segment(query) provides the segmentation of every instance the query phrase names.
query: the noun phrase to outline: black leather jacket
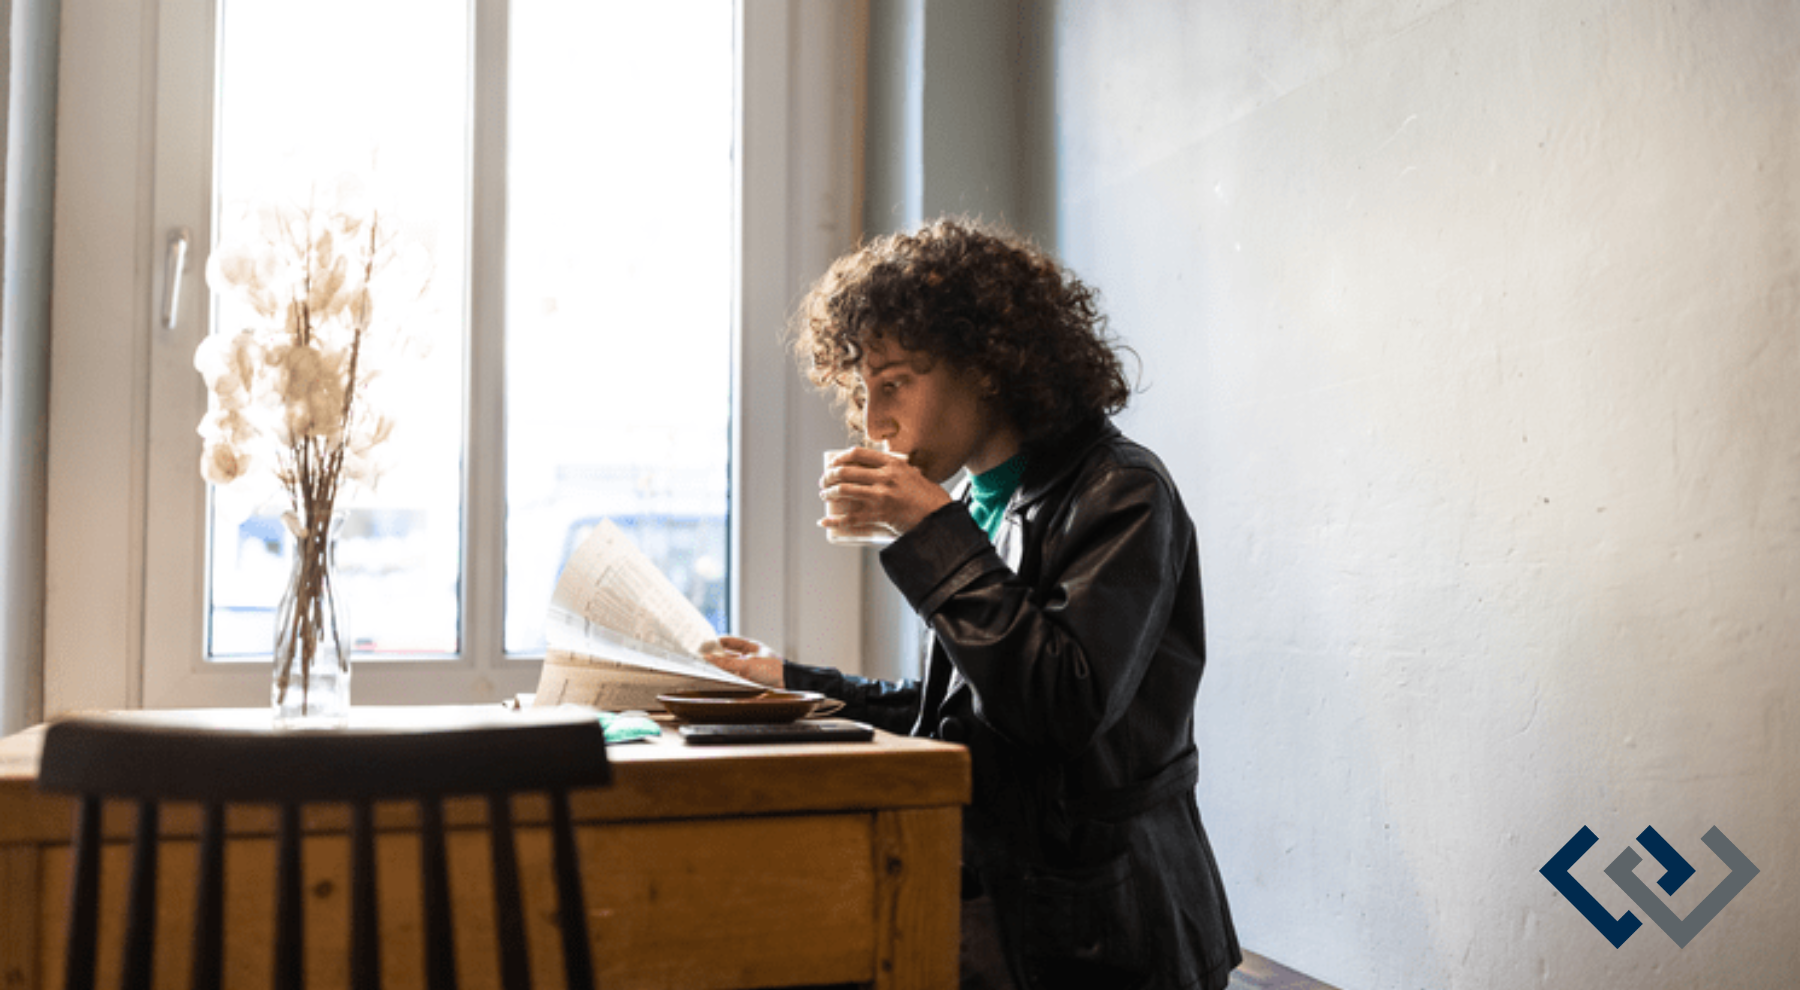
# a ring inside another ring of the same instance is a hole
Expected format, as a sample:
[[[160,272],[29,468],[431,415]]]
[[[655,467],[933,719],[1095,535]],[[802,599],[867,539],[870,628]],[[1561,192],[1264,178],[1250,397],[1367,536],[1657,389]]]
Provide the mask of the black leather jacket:
[[[1053,444],[1036,447],[995,542],[990,543],[959,500],[942,508],[880,553],[887,575],[929,626],[930,648],[923,683],[867,681],[826,668],[786,665],[787,685],[843,699],[844,714],[894,731],[964,743],[971,752],[974,797],[964,816],[966,881],[992,896],[1010,965],[1020,986],[1220,988],[1241,958],[1223,887],[1197,810],[1194,708],[1206,654],[1196,532],[1160,459],[1101,420]]]

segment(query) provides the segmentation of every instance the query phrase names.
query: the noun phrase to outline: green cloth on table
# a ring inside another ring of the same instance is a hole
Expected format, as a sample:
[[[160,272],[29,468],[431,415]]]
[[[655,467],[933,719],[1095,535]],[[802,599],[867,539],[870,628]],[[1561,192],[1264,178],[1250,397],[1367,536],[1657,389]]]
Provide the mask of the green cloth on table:
[[[618,713],[600,712],[599,717],[606,744],[617,744],[658,737],[661,733],[661,729],[654,721],[644,714],[636,712]]]

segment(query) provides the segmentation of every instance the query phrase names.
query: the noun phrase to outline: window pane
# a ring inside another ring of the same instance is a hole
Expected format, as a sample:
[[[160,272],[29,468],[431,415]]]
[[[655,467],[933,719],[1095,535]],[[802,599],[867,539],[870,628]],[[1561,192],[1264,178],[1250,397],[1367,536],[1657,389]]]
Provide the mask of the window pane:
[[[732,254],[733,5],[725,0],[616,4],[513,0],[510,27],[507,277],[507,556],[505,645],[509,653],[543,649],[543,621],[553,585],[569,552],[598,518],[612,517],[719,628],[725,627],[729,457]]]
[[[239,240],[246,232],[233,226],[243,203],[303,200],[314,182],[323,187],[344,172],[362,176],[376,203],[389,210],[432,257],[431,289],[406,330],[423,345],[419,350],[380,369],[378,404],[397,423],[383,458],[390,466],[374,489],[354,492],[337,548],[342,595],[359,653],[442,654],[458,651],[463,417],[463,311],[466,259],[469,28],[467,5],[430,0],[226,0],[221,4],[215,187],[216,244]],[[219,659],[270,654],[274,607],[284,584],[292,544],[280,522],[286,497],[264,473],[212,491],[208,654]],[[255,324],[254,312],[222,301],[215,314],[214,330],[230,332]]]

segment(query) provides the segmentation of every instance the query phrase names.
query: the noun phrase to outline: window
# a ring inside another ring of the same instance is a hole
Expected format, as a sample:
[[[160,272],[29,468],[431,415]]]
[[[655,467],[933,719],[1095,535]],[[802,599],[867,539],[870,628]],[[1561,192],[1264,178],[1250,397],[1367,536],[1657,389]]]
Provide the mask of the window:
[[[505,224],[484,231],[499,242],[476,258],[502,261],[504,274],[471,269],[464,222],[470,197],[468,95],[498,82],[471,70],[470,11],[438,0],[325,0],[311,4],[223,0],[218,12],[212,215],[221,242],[257,222],[233,206],[293,199],[343,173],[363,175],[435,262],[426,305],[407,328],[419,346],[385,369],[379,384],[400,421],[389,446],[396,467],[352,502],[338,545],[339,577],[349,603],[358,653],[426,659],[458,653],[463,446],[464,306],[470,277],[503,287],[505,326],[499,357],[505,369],[504,433],[474,430],[467,442],[501,446],[478,460],[504,464],[504,644],[507,654],[542,653],[544,604],[573,545],[602,516],[618,521],[719,629],[726,628],[732,256],[733,10],[726,3],[592,4],[552,0],[513,0],[504,70],[505,118],[486,131],[505,134]],[[213,660],[264,655],[289,543],[280,516],[286,504],[256,478],[211,493],[207,652]],[[226,332],[255,318],[218,308]]]
[[[778,331],[799,289],[854,240],[854,77],[860,72],[861,26],[854,12],[782,2],[597,5],[549,0],[280,4],[257,0],[142,0],[143,17],[65,11],[59,165],[46,707],[267,703],[268,679],[260,640],[283,573],[268,491],[206,490],[195,467],[204,391],[190,361],[200,333],[216,315],[198,272],[234,203],[293,187],[278,180],[374,165],[374,183],[433,245],[435,307],[449,328],[402,386],[408,445],[372,497],[359,498],[340,546],[360,658],[355,700],[378,703],[488,699],[533,687],[550,585],[566,553],[598,516],[619,520],[716,624],[762,637],[796,658],[857,668],[862,561],[824,548],[811,524],[817,449],[836,441],[835,416],[801,392]],[[173,331],[162,328],[164,248],[185,227],[193,246]],[[814,186],[787,204],[796,173]],[[820,112],[788,115],[797,100]]]
[[[210,196],[189,205],[195,227],[211,227],[210,244],[259,240],[263,205],[329,203],[339,176],[355,176],[359,187],[430,263],[431,275],[422,303],[403,321],[376,324],[384,339],[403,329],[414,343],[401,352],[373,354],[380,363],[371,398],[398,423],[381,456],[392,464],[374,489],[351,493],[337,548],[339,588],[359,656],[454,657],[459,646],[465,347],[470,266],[466,217],[471,185],[469,95],[472,90],[469,9],[429,0],[320,0],[302,5],[253,0],[218,0],[214,22]],[[275,603],[285,582],[293,543],[281,519],[288,502],[265,466],[229,486],[209,489],[203,655],[213,661],[267,659]],[[171,348],[204,334],[267,326],[248,306],[229,296],[203,296],[189,333],[172,333]],[[157,181],[205,190],[207,181],[172,169]],[[190,485],[169,491],[172,513],[194,496]],[[151,412],[181,419],[193,411],[173,402]],[[175,37],[164,50],[191,45],[188,37]]]
[[[602,514],[615,520],[720,630],[729,621],[726,595],[731,393],[733,30],[731,5],[712,0],[665,3],[599,4],[561,0],[513,0],[508,104],[506,609],[504,645],[508,654],[542,651],[544,610],[554,580],[574,544]]]

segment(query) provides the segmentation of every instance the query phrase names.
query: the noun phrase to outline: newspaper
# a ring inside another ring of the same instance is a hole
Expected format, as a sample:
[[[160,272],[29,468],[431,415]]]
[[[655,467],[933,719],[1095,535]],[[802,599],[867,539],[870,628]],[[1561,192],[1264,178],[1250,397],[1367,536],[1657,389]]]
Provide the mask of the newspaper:
[[[698,655],[701,643],[717,635],[705,618],[611,520],[602,520],[575,550],[559,578],[550,603],[546,629],[547,651],[533,705],[577,704],[607,710],[661,710],[657,695],[672,691],[699,688],[761,686],[709,664]]]

